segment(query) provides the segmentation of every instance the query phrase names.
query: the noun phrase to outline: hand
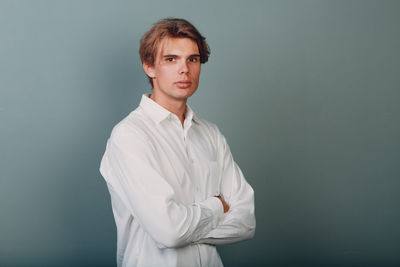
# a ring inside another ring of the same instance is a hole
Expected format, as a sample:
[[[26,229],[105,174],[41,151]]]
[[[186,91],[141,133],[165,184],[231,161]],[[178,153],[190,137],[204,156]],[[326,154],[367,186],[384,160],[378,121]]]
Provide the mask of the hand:
[[[216,196],[214,196],[221,200],[223,206],[224,212],[225,214],[229,209],[229,205],[225,202],[224,198],[220,195]]]

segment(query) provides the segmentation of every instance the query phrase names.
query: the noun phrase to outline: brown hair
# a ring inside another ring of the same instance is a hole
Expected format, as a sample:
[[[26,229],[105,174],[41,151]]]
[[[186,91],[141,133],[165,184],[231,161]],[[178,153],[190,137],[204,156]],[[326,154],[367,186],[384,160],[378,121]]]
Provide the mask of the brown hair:
[[[140,41],[140,47],[139,51],[141,62],[153,66],[155,62],[156,54],[159,44],[162,39],[166,37],[179,38],[189,38],[196,42],[199,50],[200,56],[200,63],[206,63],[210,54],[210,49],[205,39],[199,32],[191,23],[184,19],[176,18],[165,18],[155,23],[149,31],[144,34]],[[148,77],[151,84],[153,87],[152,78]]]

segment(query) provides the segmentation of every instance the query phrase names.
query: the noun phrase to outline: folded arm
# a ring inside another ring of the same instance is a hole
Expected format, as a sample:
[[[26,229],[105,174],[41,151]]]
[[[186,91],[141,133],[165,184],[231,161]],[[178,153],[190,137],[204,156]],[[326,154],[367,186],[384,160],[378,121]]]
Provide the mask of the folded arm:
[[[229,206],[229,211],[225,213],[224,217],[217,227],[208,233],[204,238],[199,241],[201,243],[206,243],[215,245],[232,243],[252,238],[254,236],[256,223],[254,205],[254,192],[252,188],[247,182],[238,166],[234,161],[228,145],[224,137],[215,126],[216,136],[216,141],[218,148],[218,159],[221,165],[220,176],[221,182],[220,189],[224,199]]]

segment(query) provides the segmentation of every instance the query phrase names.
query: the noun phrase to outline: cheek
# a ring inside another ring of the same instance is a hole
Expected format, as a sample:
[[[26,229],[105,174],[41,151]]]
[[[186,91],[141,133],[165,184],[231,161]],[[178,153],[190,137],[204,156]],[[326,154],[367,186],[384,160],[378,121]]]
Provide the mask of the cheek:
[[[167,78],[170,77],[171,77],[171,75],[175,73],[175,71],[173,67],[171,66],[162,66],[159,71],[159,75]]]
[[[200,66],[195,66],[192,70],[193,75],[198,79],[200,75],[201,66],[200,68]]]

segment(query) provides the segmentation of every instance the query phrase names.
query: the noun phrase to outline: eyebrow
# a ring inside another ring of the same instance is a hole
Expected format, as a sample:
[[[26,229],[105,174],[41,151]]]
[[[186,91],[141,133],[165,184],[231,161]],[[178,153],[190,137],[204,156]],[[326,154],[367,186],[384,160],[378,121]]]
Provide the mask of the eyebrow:
[[[176,55],[171,54],[167,55],[163,55],[163,58],[177,58],[180,56]],[[200,57],[200,54],[193,54],[188,57]]]

